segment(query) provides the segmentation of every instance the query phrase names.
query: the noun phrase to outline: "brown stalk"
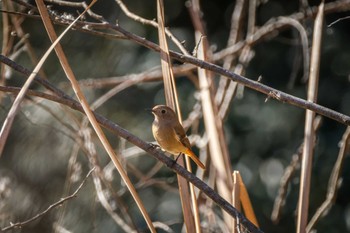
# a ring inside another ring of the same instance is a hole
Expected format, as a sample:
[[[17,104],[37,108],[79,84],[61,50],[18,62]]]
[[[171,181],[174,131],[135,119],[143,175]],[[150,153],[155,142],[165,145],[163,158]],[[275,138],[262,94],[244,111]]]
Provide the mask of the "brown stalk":
[[[297,233],[305,233],[308,220],[309,199],[310,191],[310,186],[312,166],[313,151],[314,147],[315,133],[313,126],[316,113],[307,109],[306,114],[304,136],[304,140],[303,155],[301,165],[301,177],[298,207],[297,226]],[[322,2],[319,7],[319,10],[315,21],[313,39],[311,56],[310,73],[307,97],[308,101],[312,102],[316,102],[317,98],[319,72],[322,31],[324,15],[324,2]]]
[[[249,195],[245,185],[241,176],[239,172],[238,171],[237,177],[240,187],[240,195],[239,195],[243,210],[245,214],[245,215],[255,226],[259,227],[259,225],[251,203]]]
[[[232,192],[234,207],[238,208],[236,209],[240,211],[242,207],[245,214],[245,215],[254,225],[258,227],[259,225],[252,206],[247,189],[243,181],[239,171],[234,171],[233,174],[233,184],[234,182],[233,188],[233,192]],[[238,223],[236,219],[233,219],[233,222],[232,231],[236,233],[237,232],[241,232],[240,227],[241,227]]]
[[[239,0],[235,2],[235,7],[232,13],[231,20],[231,25],[229,37],[227,43],[227,47],[229,47],[236,44],[242,36],[242,28],[243,28],[242,24],[245,14],[245,6],[247,5],[246,0]],[[227,90],[233,93],[230,95],[235,95],[237,84],[236,82],[232,82],[224,76],[221,76],[216,93],[215,99],[217,104],[221,106],[224,98],[227,96]],[[223,68],[230,70],[234,64],[236,57],[238,56],[234,53],[224,57],[223,62]],[[219,111],[220,116],[224,116],[225,114],[221,113],[223,108],[224,107],[220,107],[220,113]],[[228,112],[225,109],[224,112]],[[229,89],[229,85],[231,86]]]
[[[23,21],[25,18],[24,16],[16,15],[10,15],[11,22],[18,37],[22,39],[24,44],[29,57],[30,57],[31,61],[34,66],[37,64],[38,64],[38,58],[33,48],[30,43],[29,39],[26,34],[28,34],[22,29],[21,25]],[[8,5],[10,11],[14,11],[15,7],[13,5],[13,1],[7,1]],[[42,69],[39,69],[38,73],[42,76],[40,77],[46,78],[46,76]]]
[[[165,29],[164,5],[163,0],[157,0],[157,9],[158,31],[160,50],[161,64],[163,76],[165,97],[167,106],[171,107],[172,109],[176,110],[180,123],[182,123],[181,113],[179,104],[174,76],[172,70],[171,62],[169,52],[168,45],[166,40]],[[199,223],[200,225],[197,203],[194,191],[193,185],[188,183],[183,177],[177,175],[179,188],[180,196],[184,218],[184,222],[187,232],[195,232],[199,229],[200,231]],[[186,165],[187,169],[191,172],[190,160],[186,155],[185,157]],[[178,163],[184,167],[183,156],[179,156]],[[193,213],[190,207],[193,206]]]
[[[233,184],[232,197],[232,201],[233,205],[237,210],[241,212],[241,208],[240,193],[240,182],[238,177],[239,173],[239,171],[234,171],[233,174]],[[237,233],[240,232],[240,226],[237,221],[236,219],[233,219],[231,228],[233,233]]]
[[[72,85],[74,91],[82,105],[83,109],[104,147],[117,169],[122,178],[129,190],[142,214],[151,232],[156,232],[151,220],[143,204],[131,182],[119,161],[113,149],[109,143],[101,128],[96,119],[90,108],[88,103],[83,93],[80,88],[78,83],[65,55],[62,48],[58,42],[55,48],[55,50],[61,64],[66,74]],[[47,32],[52,42],[53,41],[57,41],[57,37],[45,5],[44,6],[43,0],[36,0],[37,4],[45,26]],[[95,0],[84,10],[83,14],[89,10],[92,5],[97,1]]]
[[[10,49],[12,46],[12,44],[10,38],[10,22],[8,13],[2,12],[2,43],[1,54],[5,55],[3,56],[8,56]],[[1,85],[5,85],[6,81],[5,76],[6,67],[5,64],[1,64],[0,69],[0,83]],[[4,1],[0,4],[2,5],[2,9],[7,10],[8,8],[8,1]]]
[[[198,75],[202,108],[205,127],[208,138],[209,148],[211,159],[212,162],[216,171],[216,184],[219,194],[225,198],[229,202],[233,201],[232,200],[231,192],[233,183],[231,175],[232,174],[231,165],[225,141],[221,118],[218,116],[217,109],[214,98],[214,88],[212,80],[211,73],[198,67]],[[201,11],[199,1],[195,0],[192,0],[188,8],[195,28],[195,39],[200,42],[198,46],[197,58],[207,62],[208,58],[209,44],[205,36],[205,29],[201,17]],[[224,219],[227,226],[231,225],[231,218],[224,212]]]

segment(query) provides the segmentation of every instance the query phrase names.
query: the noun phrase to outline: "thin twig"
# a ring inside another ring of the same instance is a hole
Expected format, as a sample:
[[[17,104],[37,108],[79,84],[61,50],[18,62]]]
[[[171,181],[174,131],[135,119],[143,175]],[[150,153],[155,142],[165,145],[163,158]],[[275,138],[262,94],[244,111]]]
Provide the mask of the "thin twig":
[[[341,21],[348,19],[350,19],[350,16],[345,16],[347,17],[343,17],[336,20],[328,25],[327,26],[327,27],[331,27],[335,24]]]
[[[89,8],[87,3],[83,1],[79,2],[66,1],[62,0],[43,0],[46,2],[53,3],[62,6],[67,6],[72,7],[79,8],[79,7],[87,11],[87,14],[93,18],[97,20],[101,20],[103,18],[102,16],[95,13]]]
[[[327,193],[325,201],[323,202],[309,222],[306,229],[306,232],[310,232],[314,228],[316,224],[324,215],[331,207],[333,203],[334,203],[337,196],[337,192],[340,185],[340,178],[345,157],[350,146],[350,127],[347,127],[347,128],[344,134],[340,143],[341,147],[338,154],[338,157],[334,166],[330,177],[328,183]]]
[[[129,10],[126,6],[122,1],[123,0],[115,0],[125,14],[130,18],[136,21],[146,25],[150,25],[156,28],[158,27],[158,23],[156,21],[145,19],[129,11]],[[165,28],[165,32],[167,35],[180,50],[183,54],[189,55],[188,51],[184,48],[182,43],[175,37],[169,29]]]
[[[115,213],[114,209],[110,203],[109,199],[110,195],[109,189],[103,189],[102,181],[105,181],[104,177],[102,173],[101,167],[98,161],[98,156],[96,150],[95,145],[92,141],[92,130],[88,128],[81,129],[82,133],[83,141],[83,145],[81,145],[87,156],[89,160],[91,166],[95,167],[96,169],[95,173],[91,176],[95,187],[97,197],[99,201],[102,206],[110,216],[125,232],[136,233],[137,231],[129,225],[125,221],[120,214]],[[118,201],[118,205],[123,212],[122,216],[129,217],[127,213],[123,211],[124,204],[119,202]]]
[[[115,77],[90,78],[85,79],[83,80],[79,80],[79,84],[82,86],[94,88],[104,88],[110,86],[114,86],[122,83],[126,81],[133,81],[139,84],[145,82],[159,81],[163,78],[161,69],[159,65],[159,67],[152,67],[152,68],[137,74],[129,74],[121,76]],[[187,74],[196,68],[196,67],[190,64],[184,64],[182,65],[173,66],[173,72],[175,76],[183,76]]]
[[[78,192],[79,192],[85,183],[87,179],[94,170],[96,168],[92,168],[87,174],[83,181],[81,183],[78,187],[75,192],[70,195],[66,197],[61,199],[61,200],[56,202],[48,207],[47,209],[33,217],[27,220],[20,222],[14,223],[10,223],[10,226],[8,226],[4,228],[1,229],[2,232],[4,232],[14,228],[20,228],[29,223],[41,217],[46,214],[53,209],[53,208],[58,207],[64,203],[65,202],[73,198],[77,197]]]
[[[308,36],[306,30],[300,22],[292,18],[286,17],[280,17],[280,22],[293,27],[299,32],[300,38],[300,43],[302,48],[303,58],[303,72],[304,74],[303,81],[307,81],[307,80],[309,77],[309,70],[310,62],[309,47]]]
[[[283,175],[280,182],[280,185],[277,196],[274,203],[273,210],[271,215],[271,219],[274,223],[278,223],[281,216],[281,212],[284,205],[288,189],[288,185],[293,177],[293,175],[297,169],[299,164],[300,167],[300,159],[302,155],[303,147],[303,143],[302,143],[297,150],[297,151],[292,157],[290,164],[287,166]],[[314,128],[315,132],[317,132],[321,125],[322,120],[321,116],[317,116],[314,123]]]

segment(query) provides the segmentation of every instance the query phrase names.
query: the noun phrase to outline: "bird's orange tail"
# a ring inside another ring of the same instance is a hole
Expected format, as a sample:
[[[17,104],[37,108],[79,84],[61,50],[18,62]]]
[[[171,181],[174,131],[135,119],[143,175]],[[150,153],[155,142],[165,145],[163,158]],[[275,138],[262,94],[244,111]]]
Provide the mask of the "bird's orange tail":
[[[184,153],[190,157],[197,165],[203,169],[205,169],[205,166],[192,151],[188,148],[186,148],[186,151]]]

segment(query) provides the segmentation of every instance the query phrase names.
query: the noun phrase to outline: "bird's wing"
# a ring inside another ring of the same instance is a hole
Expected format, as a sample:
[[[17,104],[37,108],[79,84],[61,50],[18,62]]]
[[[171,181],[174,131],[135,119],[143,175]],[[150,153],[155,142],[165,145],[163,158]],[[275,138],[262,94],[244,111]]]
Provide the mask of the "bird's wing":
[[[180,141],[182,145],[183,145],[187,148],[182,152],[184,153],[190,157],[197,165],[203,169],[205,169],[205,165],[198,159],[196,155],[192,152],[190,142],[186,135],[186,134],[183,128],[180,123],[174,126],[175,135],[178,141]]]
[[[191,148],[190,142],[186,135],[186,134],[183,128],[180,123],[174,126],[175,134],[179,142],[180,141],[185,147],[190,148]]]

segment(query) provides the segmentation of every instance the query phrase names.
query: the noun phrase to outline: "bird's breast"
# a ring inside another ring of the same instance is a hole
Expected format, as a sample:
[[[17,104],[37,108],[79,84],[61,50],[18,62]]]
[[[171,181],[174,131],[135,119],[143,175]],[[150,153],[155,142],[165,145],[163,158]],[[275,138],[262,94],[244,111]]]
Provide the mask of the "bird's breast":
[[[181,143],[178,139],[178,138],[175,134],[175,130],[171,127],[170,127],[166,124],[161,125],[157,122],[153,122],[152,129],[154,137],[160,146],[161,147],[166,151],[173,154],[177,154],[181,152],[182,152],[184,146]]]

